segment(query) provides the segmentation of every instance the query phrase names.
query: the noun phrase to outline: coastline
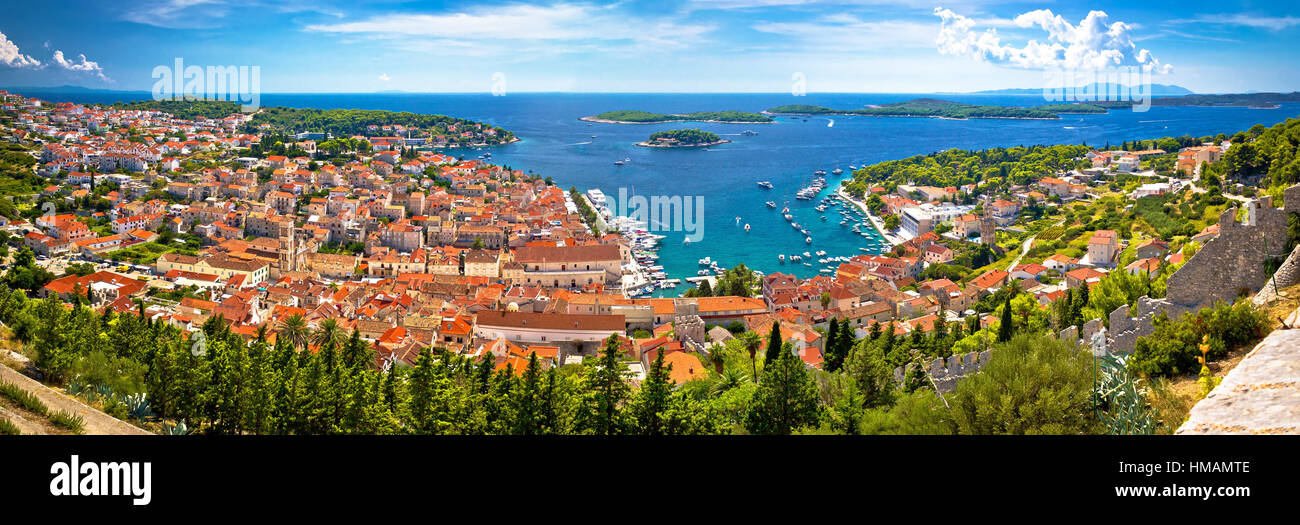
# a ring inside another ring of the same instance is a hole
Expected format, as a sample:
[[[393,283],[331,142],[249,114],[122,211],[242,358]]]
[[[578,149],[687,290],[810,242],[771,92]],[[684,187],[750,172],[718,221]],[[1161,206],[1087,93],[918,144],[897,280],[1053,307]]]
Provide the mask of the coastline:
[[[637,146],[651,148],[662,148],[666,149],[683,148],[688,148],[705,147],[730,143],[730,140],[723,139],[718,141],[706,143],[683,145],[658,145],[643,141],[635,144]]]
[[[587,117],[581,117],[577,120],[588,122],[607,124],[657,124],[687,122],[712,123],[725,124],[773,124],[775,121],[727,121],[713,120],[683,119],[663,120],[644,122],[610,120],[597,118],[592,115]]]
[[[953,117],[938,115],[883,115],[845,112],[827,113],[772,113],[764,112],[764,114],[776,116],[813,117],[828,116],[858,116],[884,118],[933,118],[945,120],[1001,119],[1006,120],[1060,120],[1061,116],[1051,117],[1003,117],[987,116],[965,117]]]
[[[864,203],[854,198],[845,192],[842,186],[836,189],[836,194],[841,198],[859,208],[868,218],[873,225],[885,240],[892,246],[896,246],[903,243],[907,240],[899,236],[886,232],[882,221],[874,215]]]

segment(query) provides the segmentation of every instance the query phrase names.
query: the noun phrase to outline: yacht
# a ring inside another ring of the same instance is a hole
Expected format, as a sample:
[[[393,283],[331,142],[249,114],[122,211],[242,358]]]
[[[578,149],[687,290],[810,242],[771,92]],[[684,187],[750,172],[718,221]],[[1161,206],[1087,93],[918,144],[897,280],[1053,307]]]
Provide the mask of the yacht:
[[[769,208],[775,208],[776,206],[776,204],[772,201],[767,201],[766,204]]]
[[[783,254],[779,254],[778,257],[779,261],[783,262],[786,260],[786,256]]]
[[[750,130],[745,130],[740,133],[740,135],[745,136],[754,136],[758,134],[757,132]]]
[[[614,162],[614,165],[618,166],[622,166],[625,165],[625,161],[621,160],[619,160]]]
[[[760,181],[756,184],[761,187],[768,189],[772,189],[773,187],[772,183],[768,181]]]
[[[812,241],[811,237],[806,237],[805,241],[807,244],[811,244],[812,242]]]
[[[839,168],[835,168],[831,173],[835,175],[839,175],[843,173],[843,170]]]
[[[698,260],[699,265],[702,266],[709,266],[713,265],[713,262],[711,258],[706,256],[706,257]]]

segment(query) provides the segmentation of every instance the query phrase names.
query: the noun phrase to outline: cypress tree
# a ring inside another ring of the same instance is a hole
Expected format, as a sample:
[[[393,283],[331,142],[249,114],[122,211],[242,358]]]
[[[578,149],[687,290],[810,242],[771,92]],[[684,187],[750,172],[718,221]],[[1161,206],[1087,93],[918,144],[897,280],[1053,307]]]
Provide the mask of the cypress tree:
[[[825,335],[825,342],[824,342],[826,366],[827,371],[834,371],[833,368],[836,354],[839,350],[838,338],[839,336],[839,324],[837,318],[832,317]]]
[[[765,366],[769,365],[780,355],[782,347],[782,343],[779,324],[779,321],[773,321],[769,337],[768,345],[765,357]]]
[[[1009,294],[1004,305],[1004,309],[1001,316],[998,334],[997,335],[997,342],[1004,342],[1009,340],[1013,334],[1012,319],[1011,297]]]

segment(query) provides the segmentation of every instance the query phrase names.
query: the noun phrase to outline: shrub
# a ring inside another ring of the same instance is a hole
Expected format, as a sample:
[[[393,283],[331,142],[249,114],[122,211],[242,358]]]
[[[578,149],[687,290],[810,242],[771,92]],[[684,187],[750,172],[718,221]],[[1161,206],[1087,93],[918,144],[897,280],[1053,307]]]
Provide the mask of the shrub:
[[[15,424],[6,419],[0,419],[0,435],[20,435],[21,433]]]
[[[1177,320],[1172,320],[1162,314],[1153,321],[1155,331],[1150,335],[1138,339],[1128,365],[1131,372],[1148,377],[1169,376],[1193,372],[1200,368],[1197,358],[1200,354],[1199,344],[1208,336],[1206,358],[1212,360],[1224,358],[1230,349],[1249,344],[1261,337],[1268,326],[1266,318],[1246,300],[1233,304],[1220,302],[1195,314],[1185,314]]]

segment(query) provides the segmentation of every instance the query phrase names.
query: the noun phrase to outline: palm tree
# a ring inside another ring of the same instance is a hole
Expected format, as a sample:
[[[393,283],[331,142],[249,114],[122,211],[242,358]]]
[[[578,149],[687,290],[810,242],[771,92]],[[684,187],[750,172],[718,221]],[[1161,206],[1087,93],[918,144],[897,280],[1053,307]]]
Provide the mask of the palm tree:
[[[295,347],[300,347],[305,348],[308,342],[310,331],[302,315],[298,314],[294,314],[280,322],[277,331],[278,336],[283,338]]]
[[[710,348],[708,357],[714,367],[716,374],[723,374],[724,370],[724,346],[718,342]]]
[[[710,396],[715,397],[732,389],[743,385],[750,382],[750,379],[741,372],[733,369],[726,371],[722,374],[716,377],[709,386],[709,392]]]
[[[757,381],[756,360],[756,353],[763,343],[763,338],[757,333],[753,331],[747,331],[737,336],[743,346],[748,352],[751,358],[752,376]]]
[[[336,319],[326,319],[321,321],[318,328],[311,336],[312,342],[323,347],[327,345],[332,345],[336,348],[340,347],[348,337],[347,335]]]

